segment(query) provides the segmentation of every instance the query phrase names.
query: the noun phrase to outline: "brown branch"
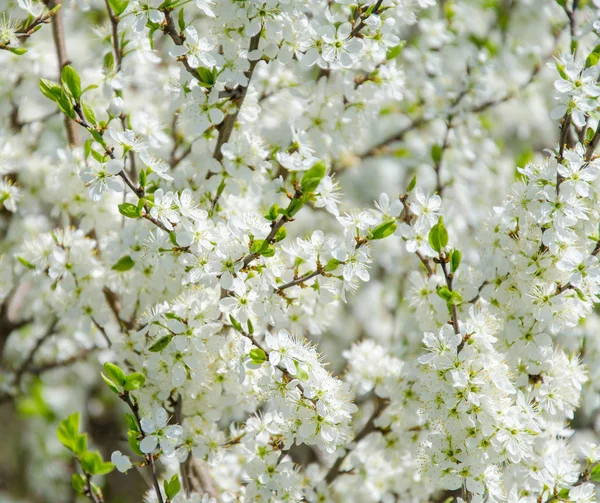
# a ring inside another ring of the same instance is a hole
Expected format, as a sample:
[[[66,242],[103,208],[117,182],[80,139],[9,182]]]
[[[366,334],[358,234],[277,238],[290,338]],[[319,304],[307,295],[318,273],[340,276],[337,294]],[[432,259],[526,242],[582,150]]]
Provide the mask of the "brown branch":
[[[52,28],[54,43],[56,50],[59,68],[59,76],[64,67],[70,63],[67,54],[65,38],[63,15],[63,8],[58,7],[62,5],[60,0],[46,0],[48,8],[52,10],[58,8],[52,19]],[[64,119],[69,145],[72,147],[79,145],[79,136],[75,124],[70,118],[65,115]]]
[[[254,70],[259,60],[254,60],[250,62],[250,67],[245,73],[245,75],[248,80],[248,85],[239,87],[239,96],[232,100],[236,107],[235,112],[227,115],[219,127],[219,132],[215,149],[213,154],[213,158],[220,162],[224,158],[221,149],[223,144],[227,143],[232,133],[240,111],[246,96]],[[257,49],[258,49],[262,31],[262,26],[260,31],[250,39],[248,53]]]
[[[353,441],[356,445],[369,434],[376,430],[375,423],[376,420],[385,409],[387,405],[375,397],[375,406],[374,410],[364,426],[354,439]],[[340,471],[341,466],[351,451],[351,449],[347,449],[344,455],[337,458],[334,464],[330,468],[327,473],[324,480],[325,480],[329,486],[338,476],[344,473]]]
[[[322,267],[317,267],[317,270],[307,274],[294,280],[287,283],[277,288],[277,291],[282,291],[289,288],[297,285],[301,285],[305,282],[315,277],[320,275],[324,273]]]
[[[270,244],[272,244],[278,231],[284,224],[290,220],[286,215],[282,215],[278,221],[272,223],[272,227],[270,232],[264,240]],[[259,253],[252,253],[243,258],[243,267],[247,267],[251,262],[260,256]]]
[[[147,437],[141,426],[141,419],[139,413],[139,407],[136,401],[133,401],[129,392],[125,391],[119,396],[129,407],[135,418],[139,431],[143,438]],[[145,455],[146,460],[150,467],[151,471],[153,486],[155,490],[157,497],[159,503],[164,503],[157,475],[154,457],[151,453]]]
[[[37,340],[33,347],[29,352],[27,356],[15,372],[15,380],[14,384],[17,390],[19,390],[23,376],[27,371],[33,360],[38,351],[44,343],[46,341],[54,334],[54,331],[59,320],[55,318],[50,324],[47,329],[45,333]]]

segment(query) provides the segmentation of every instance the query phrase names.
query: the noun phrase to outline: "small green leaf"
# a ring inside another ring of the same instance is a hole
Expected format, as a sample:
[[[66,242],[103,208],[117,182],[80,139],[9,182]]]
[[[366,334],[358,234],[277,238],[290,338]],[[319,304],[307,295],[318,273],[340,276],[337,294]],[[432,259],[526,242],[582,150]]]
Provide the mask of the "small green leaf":
[[[26,53],[27,53],[27,49],[22,47],[8,47],[8,50],[12,53],[18,55],[22,55]]]
[[[129,4],[129,0],[109,0],[109,3],[116,16],[119,16],[125,11]]]
[[[61,75],[61,79],[63,83],[67,88],[75,100],[79,101],[82,93],[81,88],[81,83],[80,78],[78,74],[70,65],[66,65],[63,69]]]
[[[275,248],[265,240],[255,240],[252,245],[250,249],[250,253],[261,255],[267,257],[273,256],[275,253]]]
[[[86,485],[86,478],[84,475],[80,474],[73,474],[71,478],[71,484],[76,493],[83,495],[85,491]]]
[[[181,487],[178,474],[176,474],[168,481],[170,482],[164,481],[164,485],[165,493],[168,499],[171,500],[180,492]]]
[[[431,148],[431,156],[434,163],[434,164],[438,164],[441,160],[442,156],[442,147],[438,144],[433,144]]]
[[[340,264],[340,261],[334,258],[331,258],[327,263],[323,269],[327,272],[332,272],[336,270]]]
[[[600,483],[600,464],[596,464],[592,469],[590,473],[590,479],[595,482]]]
[[[409,193],[415,188],[417,181],[417,177],[415,174],[411,180],[406,190],[407,193]]]
[[[454,273],[459,267],[462,260],[462,253],[459,249],[455,249],[452,251],[451,260],[451,272]]]
[[[267,220],[274,221],[277,217],[279,208],[277,204],[273,204],[270,208],[268,212],[264,216]]]
[[[184,15],[184,10],[182,7],[179,11],[178,16],[178,25],[181,32],[182,32],[185,30],[186,26]]]
[[[53,82],[46,79],[41,78],[39,81],[39,88],[43,95],[52,101],[57,102],[57,97],[60,92],[60,86]]]
[[[36,269],[36,266],[28,261],[22,257],[21,256],[17,256],[17,260],[24,266],[29,269],[34,270]]]
[[[130,203],[123,203],[118,205],[119,212],[126,217],[131,218],[140,218],[140,212],[139,208],[135,205]]]
[[[240,323],[231,315],[229,316],[230,320],[230,321],[234,328],[239,332],[243,332],[243,330]]]
[[[102,457],[98,451],[89,451],[84,453],[80,458],[81,467],[84,472],[93,475],[103,475],[111,472],[114,470],[114,466],[112,463],[103,461]]]
[[[249,318],[247,322],[248,332],[249,334],[253,334],[254,332],[254,328],[252,323],[250,319]]]
[[[369,240],[377,240],[385,238],[393,234],[397,228],[397,224],[392,220],[381,223],[373,229],[369,235]]]
[[[147,349],[151,352],[159,352],[166,348],[171,341],[173,337],[173,335],[169,334],[170,335],[163,336]]]
[[[125,374],[121,368],[117,365],[107,361],[104,365],[104,370],[108,378],[112,381],[120,386],[124,386],[126,382],[126,378]]]
[[[585,67],[588,68],[596,66],[599,62],[600,60],[600,44],[598,44],[587,57],[585,63]]]
[[[448,301],[449,306],[450,305],[454,305],[458,306],[458,305],[462,304],[463,300],[461,295],[460,293],[456,291],[452,291],[451,293],[451,297]]]
[[[75,443],[77,439],[79,427],[79,420],[80,418],[79,413],[73,413],[61,422],[57,430],[57,436],[60,442],[66,447],[71,450],[75,450]]]
[[[388,49],[386,53],[386,60],[390,60],[394,59],[398,57],[402,51],[405,45],[405,41],[402,41],[401,43],[396,46],[393,47]]]
[[[139,180],[138,180],[141,187],[145,187],[147,182],[147,176],[146,171],[142,169],[139,174]]]
[[[114,69],[114,56],[112,51],[110,51],[105,54],[103,62],[104,66],[104,68],[110,72]]]
[[[249,355],[252,362],[253,363],[258,365],[262,365],[266,360],[266,355],[265,351],[259,348],[254,348],[250,350]]]
[[[447,287],[439,287],[436,292],[438,296],[447,302],[451,300],[453,291],[452,293]]]
[[[85,117],[86,121],[93,125],[96,125],[97,123],[96,117],[93,108],[86,103],[82,101],[81,100],[81,105],[84,117]]]
[[[142,452],[139,447],[140,441],[138,437],[140,433],[136,430],[129,430],[128,433],[128,443],[133,452],[137,454],[139,456],[145,456]]]
[[[291,218],[303,207],[307,200],[305,196],[301,198],[295,198],[291,200],[287,208],[282,212],[289,218]]]
[[[215,84],[217,75],[214,69],[210,69],[202,67],[198,67],[197,70],[200,79],[200,83],[205,85],[202,87],[211,87]]]
[[[301,188],[303,192],[308,193],[314,192],[325,175],[326,171],[326,164],[322,161],[317,161],[303,176],[301,182]]]
[[[103,373],[101,373],[101,377],[107,385],[112,392],[118,395],[121,393],[121,392],[117,385]]]
[[[121,272],[127,271],[134,267],[135,263],[135,261],[128,255],[123,257],[122,257],[110,268],[113,270]]]
[[[134,373],[130,374],[126,377],[126,381],[124,385],[124,391],[132,391],[138,389],[144,385],[145,381],[145,375],[139,372]]]
[[[285,227],[282,226],[277,232],[274,239],[274,242],[279,242],[283,240],[287,236],[287,232],[285,228]]]
[[[135,432],[139,432],[139,427],[134,415],[130,413],[126,413],[125,416],[127,425],[130,430],[134,430]]]
[[[448,242],[448,234],[443,222],[443,218],[440,217],[437,224],[434,225],[431,229],[428,236],[429,242],[432,247],[436,252],[440,253],[447,244]]]

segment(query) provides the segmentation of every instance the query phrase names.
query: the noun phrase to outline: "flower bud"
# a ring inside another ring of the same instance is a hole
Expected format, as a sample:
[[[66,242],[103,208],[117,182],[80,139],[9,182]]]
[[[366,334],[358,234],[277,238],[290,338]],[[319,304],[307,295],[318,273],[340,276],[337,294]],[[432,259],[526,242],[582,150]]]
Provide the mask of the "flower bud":
[[[123,99],[119,97],[117,97],[112,100],[111,101],[107,111],[108,111],[109,115],[116,117],[120,116],[121,113],[123,109]]]

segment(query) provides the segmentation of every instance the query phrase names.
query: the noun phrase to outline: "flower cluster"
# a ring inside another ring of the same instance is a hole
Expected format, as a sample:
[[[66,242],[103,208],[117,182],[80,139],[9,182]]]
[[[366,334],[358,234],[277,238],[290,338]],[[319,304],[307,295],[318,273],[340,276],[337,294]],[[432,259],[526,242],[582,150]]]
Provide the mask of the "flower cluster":
[[[0,22],[0,209],[0,403],[9,401],[8,420],[28,422],[13,437],[24,454],[13,464],[25,488],[0,488],[1,501],[29,492],[35,501],[105,500],[103,493],[155,503],[346,502],[591,503],[600,478],[598,293],[600,289],[600,59],[599,2],[376,0],[362,2],[305,0],[79,0],[75,3],[9,0]],[[135,469],[141,471],[148,488],[122,482]],[[54,43],[59,64],[47,55]]]

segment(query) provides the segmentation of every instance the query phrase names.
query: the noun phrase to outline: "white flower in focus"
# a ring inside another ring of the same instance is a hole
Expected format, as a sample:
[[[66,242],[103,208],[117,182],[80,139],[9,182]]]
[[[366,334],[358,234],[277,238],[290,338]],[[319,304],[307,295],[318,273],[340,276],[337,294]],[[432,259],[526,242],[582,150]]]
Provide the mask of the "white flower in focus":
[[[118,175],[123,169],[123,160],[112,159],[106,164],[100,164],[90,159],[87,169],[81,172],[80,176],[84,183],[88,184],[90,197],[94,201],[99,201],[106,190],[110,190],[121,193],[124,189],[124,182]]]

